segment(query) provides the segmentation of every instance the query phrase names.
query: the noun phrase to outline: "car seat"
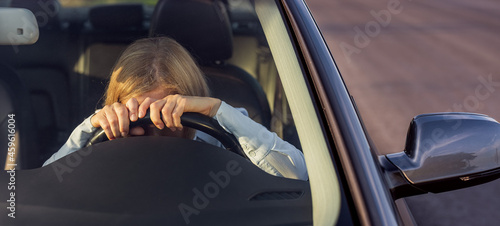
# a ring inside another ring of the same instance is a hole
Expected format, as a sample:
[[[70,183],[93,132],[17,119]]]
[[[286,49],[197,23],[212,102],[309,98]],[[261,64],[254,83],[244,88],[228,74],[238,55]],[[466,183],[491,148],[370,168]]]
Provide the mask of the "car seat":
[[[104,101],[102,97],[105,92],[105,88],[109,80],[114,65],[117,60],[126,47],[134,41],[140,38],[147,37],[148,29],[144,24],[144,14],[142,4],[118,4],[114,5],[102,5],[94,6],[89,9],[88,21],[88,25],[82,29],[81,36],[84,52],[84,67],[79,73],[78,77],[80,78],[79,96],[83,97],[81,101],[80,112],[80,117],[87,117],[97,109],[101,108]]]
[[[235,107],[244,107],[248,112],[250,118],[268,128],[270,127],[271,116],[269,104],[262,87],[251,75],[242,69],[226,62],[232,56],[233,48],[232,32],[228,14],[224,3],[218,0],[160,0],[156,6],[152,18],[150,32],[150,36],[168,36],[176,40],[182,45],[196,58],[207,78],[209,87],[213,97],[217,97]]]

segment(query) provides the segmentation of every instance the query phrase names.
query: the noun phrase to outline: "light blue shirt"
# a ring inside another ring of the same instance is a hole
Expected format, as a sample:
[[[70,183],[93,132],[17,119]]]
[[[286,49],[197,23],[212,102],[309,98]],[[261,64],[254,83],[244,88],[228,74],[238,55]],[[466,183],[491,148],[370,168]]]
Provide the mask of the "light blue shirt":
[[[306,180],[308,179],[307,171],[303,154],[295,147],[268,130],[263,126],[247,117],[245,109],[236,109],[223,102],[214,117],[226,131],[233,134],[238,140],[245,153],[254,164],[264,171],[272,175],[295,179]],[[64,145],[45,162],[44,166],[53,162],[84,147],[84,146],[97,130],[90,122],[91,115],[81,123],[71,134],[69,138]],[[221,146],[220,142],[203,132],[197,131],[195,137],[196,140],[200,140],[217,146]]]

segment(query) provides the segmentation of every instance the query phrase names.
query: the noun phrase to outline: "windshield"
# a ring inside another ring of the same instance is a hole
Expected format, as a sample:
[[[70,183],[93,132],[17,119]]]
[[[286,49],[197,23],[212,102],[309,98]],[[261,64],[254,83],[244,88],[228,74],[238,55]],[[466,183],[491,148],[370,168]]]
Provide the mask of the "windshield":
[[[166,36],[174,39],[192,55],[200,75],[204,76],[210,97],[225,101],[227,112],[239,109],[234,115],[253,121],[258,127],[241,126],[243,130],[247,128],[258,128],[237,139],[251,160],[247,162],[257,173],[261,169],[273,176],[288,178],[277,191],[292,192],[294,196],[285,201],[301,200],[301,207],[296,209],[310,222],[311,204],[318,205],[313,209],[316,222],[335,222],[339,213],[340,193],[326,138],[317,111],[317,107],[307,80],[308,75],[297,47],[293,31],[279,1],[265,0],[204,1],[194,0],[164,1],[171,5],[160,10],[151,10],[159,0],[142,1],[136,0],[58,0],[62,7],[46,7],[35,2],[31,5],[19,0],[10,5],[28,7],[37,16],[41,37],[36,44],[27,46],[0,46],[0,62],[13,68],[26,88],[24,95],[25,102],[17,101],[22,95],[14,96],[13,103],[25,104],[24,109],[36,109],[35,114],[26,115],[26,120],[21,120],[22,110],[16,116],[20,122],[17,126],[22,128],[21,122],[25,122],[31,133],[19,135],[16,155],[12,158],[19,170],[29,169],[42,170],[63,164],[64,174],[47,173],[55,182],[49,186],[60,187],[62,179],[77,176],[80,168],[89,162],[99,163],[98,154],[85,154],[85,144],[95,132],[93,128],[104,128],[92,122],[92,117],[109,113],[110,106],[125,105],[120,98],[107,100],[112,81],[116,84],[127,83],[127,79],[114,79],[114,75],[124,71],[121,59],[130,46],[148,37]],[[134,140],[124,135],[97,147],[119,150],[113,144],[125,144]],[[204,166],[198,163],[209,159],[185,159],[178,163],[183,166]],[[209,171],[197,174],[197,186],[205,186],[203,180],[209,181]],[[233,120],[234,124],[226,127],[221,119],[221,125],[231,133],[243,120]],[[308,189],[298,191],[289,189],[293,183],[300,183]],[[208,144],[218,144],[209,138],[197,135],[195,137]],[[150,165],[164,165],[164,160],[152,158]],[[120,147],[126,153],[142,150],[129,150],[128,144]],[[183,191],[190,197],[191,187],[177,189]],[[66,145],[72,150],[58,156]],[[272,189],[273,183],[259,185]],[[219,117],[219,112],[212,112],[211,117]],[[141,3],[144,5],[127,5],[122,3]],[[237,197],[245,203],[249,197]],[[81,159],[76,163],[71,161],[71,157]],[[185,172],[172,172],[162,172],[179,175]],[[193,153],[206,150],[192,148]],[[259,141],[258,146],[252,146],[254,140]],[[265,190],[249,192],[254,195]],[[134,143],[134,147],[148,146]],[[302,169],[296,173],[288,169]],[[161,92],[156,100],[166,95]],[[5,158],[0,160],[9,163],[10,159]],[[82,180],[95,178],[82,176]],[[80,134],[77,139],[72,139],[75,134]],[[105,172],[115,172],[109,167]],[[129,63],[141,62],[141,58]],[[179,76],[177,72],[167,76]],[[280,172],[292,172],[289,176]],[[221,196],[230,195],[221,191]],[[53,160],[43,166],[49,158]],[[176,210],[179,203],[173,203]],[[286,220],[289,216],[280,216]],[[142,76],[147,73],[136,73]]]
[[[153,6],[159,1],[157,0],[59,0],[60,4],[64,7],[81,7],[86,6],[107,5],[112,4],[131,3],[140,3],[146,5]]]

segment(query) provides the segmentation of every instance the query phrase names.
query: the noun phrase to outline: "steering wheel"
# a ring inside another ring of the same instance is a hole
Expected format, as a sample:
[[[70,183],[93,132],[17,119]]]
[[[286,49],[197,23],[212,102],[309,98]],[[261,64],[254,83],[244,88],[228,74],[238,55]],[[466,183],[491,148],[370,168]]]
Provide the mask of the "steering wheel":
[[[208,116],[199,113],[187,112],[181,116],[181,125],[189,127],[204,132],[210,135],[221,142],[224,147],[229,151],[233,152],[247,159],[248,159],[241,146],[237,139],[234,136],[223,129],[216,120]],[[106,135],[104,130],[100,127],[95,133],[93,137],[89,140],[85,146],[86,147],[102,142],[109,140]],[[147,125],[153,124],[150,118],[149,110],[146,115],[142,118],[140,118],[136,121],[130,123],[130,128]]]

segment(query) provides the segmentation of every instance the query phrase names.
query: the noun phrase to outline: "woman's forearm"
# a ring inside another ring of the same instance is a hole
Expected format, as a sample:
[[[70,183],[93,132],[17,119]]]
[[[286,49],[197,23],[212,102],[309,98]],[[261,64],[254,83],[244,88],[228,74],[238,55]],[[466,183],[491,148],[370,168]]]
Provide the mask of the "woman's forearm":
[[[91,137],[95,132],[98,128],[93,127],[90,120],[93,115],[85,119],[80,125],[75,128],[66,142],[62,147],[47,160],[44,162],[43,166],[47,165],[59,159],[80,149],[83,148],[86,143]]]
[[[275,133],[269,131],[263,126],[247,117],[237,110],[224,102],[223,101],[215,117],[221,126],[227,131],[233,134],[239,141],[243,149],[252,162],[268,173],[275,175],[284,177],[304,180],[308,179],[307,171],[304,158],[302,152],[292,145],[278,137]]]

